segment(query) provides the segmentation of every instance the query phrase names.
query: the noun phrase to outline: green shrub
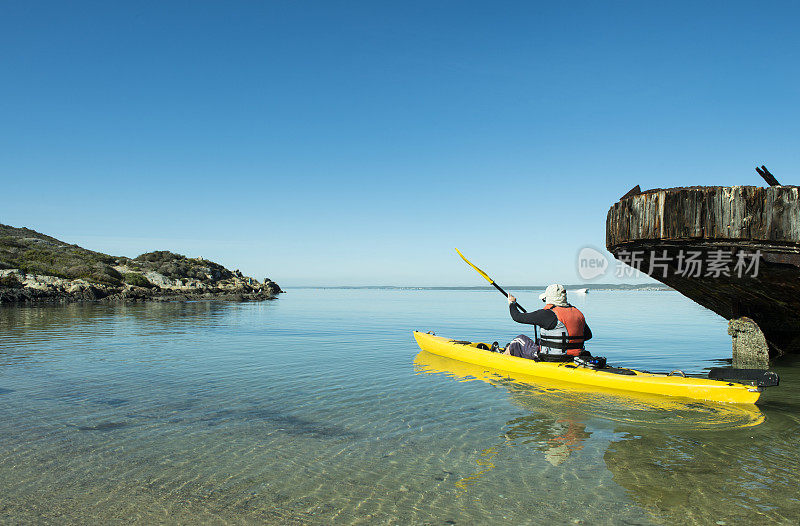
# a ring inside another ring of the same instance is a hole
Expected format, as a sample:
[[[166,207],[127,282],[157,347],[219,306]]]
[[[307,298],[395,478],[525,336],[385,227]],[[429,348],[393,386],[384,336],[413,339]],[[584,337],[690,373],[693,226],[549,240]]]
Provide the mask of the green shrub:
[[[20,241],[15,238],[11,236],[2,236],[0,239],[0,246],[18,248],[23,248],[24,246]]]
[[[138,262],[129,258],[123,256],[118,258],[114,262],[114,264],[120,266],[125,266],[138,271],[142,270],[142,265]]]
[[[76,265],[68,268],[65,273],[69,279],[82,279],[86,278],[92,274],[92,268],[87,265]]]
[[[144,287],[149,288],[153,286],[151,282],[143,275],[139,273],[123,273],[123,278],[124,282],[128,284],[133,286]]]
[[[37,249],[28,249],[23,252],[22,257],[25,262],[30,265],[36,265],[45,267],[49,266],[53,266],[56,260],[56,256],[53,252]]]
[[[156,251],[139,255],[133,261],[139,265],[142,270],[152,270],[172,279],[196,279],[202,282],[206,282],[230,278],[233,274],[222,265],[200,258],[188,258],[182,255],[166,251]],[[215,277],[209,280],[207,273]]]
[[[19,266],[20,270],[26,273],[45,275],[53,276],[63,278],[68,278],[65,272],[54,265],[43,261],[36,261],[24,260]]]
[[[22,288],[23,286],[22,282],[18,278],[15,274],[10,274],[5,276],[0,277],[0,287],[15,288]]]
[[[94,266],[91,273],[87,278],[89,280],[110,285],[119,286],[123,278],[122,274],[112,267],[103,263],[99,263]]]
[[[122,274],[111,266],[106,264],[102,265],[98,265],[102,270],[105,273],[112,277],[113,279],[121,281],[123,278]]]
[[[86,278],[86,280],[92,282],[113,286],[117,286],[121,285],[121,279],[116,279],[109,275],[101,272],[95,272]]]
[[[187,259],[185,256],[167,251],[156,251],[152,252],[146,253],[140,255],[135,258],[136,261],[153,262],[151,263],[162,262],[169,262],[177,260],[183,260]]]

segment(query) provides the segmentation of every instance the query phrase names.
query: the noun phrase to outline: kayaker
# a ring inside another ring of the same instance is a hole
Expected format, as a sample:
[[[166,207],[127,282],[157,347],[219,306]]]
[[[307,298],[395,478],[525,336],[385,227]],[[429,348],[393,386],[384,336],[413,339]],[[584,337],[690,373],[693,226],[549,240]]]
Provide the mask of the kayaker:
[[[566,289],[560,284],[550,284],[539,298],[546,304],[544,308],[531,312],[525,313],[521,311],[513,295],[508,294],[509,308],[512,319],[519,323],[536,325],[541,328],[538,340],[534,341],[522,334],[508,345],[504,353],[527,358],[534,358],[538,356],[545,355],[555,358],[585,354],[584,342],[592,338],[592,333],[581,311],[567,302]]]

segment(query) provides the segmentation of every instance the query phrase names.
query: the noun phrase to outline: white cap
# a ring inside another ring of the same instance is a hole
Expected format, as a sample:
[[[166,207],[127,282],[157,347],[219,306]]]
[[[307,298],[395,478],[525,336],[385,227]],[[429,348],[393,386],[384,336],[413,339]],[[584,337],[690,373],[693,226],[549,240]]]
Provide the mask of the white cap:
[[[569,305],[567,301],[566,291],[563,285],[559,284],[551,284],[546,289],[544,293],[538,297],[547,304],[564,307]]]

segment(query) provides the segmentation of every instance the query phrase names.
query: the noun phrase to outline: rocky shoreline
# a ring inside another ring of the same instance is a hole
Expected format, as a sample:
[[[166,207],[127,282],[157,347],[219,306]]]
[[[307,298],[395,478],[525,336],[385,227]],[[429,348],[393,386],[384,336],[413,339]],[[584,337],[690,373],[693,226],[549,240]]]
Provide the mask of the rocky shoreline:
[[[243,275],[239,270],[231,271],[219,264],[203,258],[192,258],[166,251],[145,253],[135,258],[117,257],[84,249],[28,229],[0,225],[0,305],[23,304],[57,304],[81,302],[194,301],[212,300],[235,301],[256,301],[273,299],[283,292],[278,284],[267,278],[262,281]]]
[[[252,278],[243,277],[220,281],[211,286],[200,284],[180,284],[145,287],[126,284],[119,286],[88,282],[84,280],[69,280],[51,276],[23,274],[17,269],[0,270],[0,281],[7,283],[16,279],[18,284],[7,286],[0,285],[0,305],[17,304],[58,304],[80,302],[103,302],[110,303],[148,301],[197,301],[210,300],[233,301],[257,301],[273,299],[283,292],[277,284],[267,279],[263,282],[258,282]]]

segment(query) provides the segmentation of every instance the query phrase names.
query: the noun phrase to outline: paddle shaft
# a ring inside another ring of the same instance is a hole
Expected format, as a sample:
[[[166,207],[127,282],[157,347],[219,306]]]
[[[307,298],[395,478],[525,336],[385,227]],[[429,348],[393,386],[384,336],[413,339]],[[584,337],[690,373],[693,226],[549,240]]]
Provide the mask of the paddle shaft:
[[[499,291],[508,298],[509,295],[504,289],[494,282],[494,280],[490,277],[482,270],[469,261],[457,248],[455,250],[459,255],[466,263],[480,274],[485,279]],[[523,313],[527,312],[521,305],[517,304],[519,308]]]
[[[455,250],[464,261],[475,270],[483,277],[488,281],[501,293],[508,298],[509,294],[501,287],[497,284],[483,271],[472,263],[456,248]],[[534,333],[535,337],[534,341],[539,342],[538,328],[534,323]],[[524,313],[528,312],[517,302],[517,307]]]
[[[494,282],[492,280],[491,284],[499,291],[508,298],[508,293],[501,287]],[[518,308],[524,313],[528,312],[522,306],[517,303]]]

